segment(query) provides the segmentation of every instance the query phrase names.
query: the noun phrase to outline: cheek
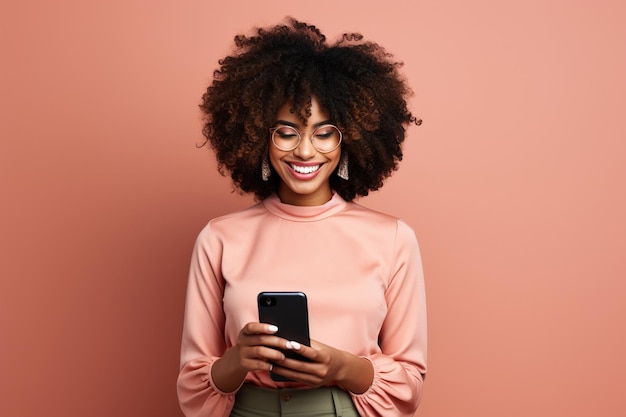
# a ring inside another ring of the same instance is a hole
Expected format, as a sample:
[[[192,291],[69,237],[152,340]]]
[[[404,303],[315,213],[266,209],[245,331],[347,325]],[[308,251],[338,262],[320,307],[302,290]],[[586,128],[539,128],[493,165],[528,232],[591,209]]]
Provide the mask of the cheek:
[[[337,150],[327,155],[327,157],[330,161],[329,163],[332,167],[333,169],[337,167],[340,161],[341,157],[341,150]]]
[[[284,153],[276,150],[276,149],[272,147],[269,152],[269,160],[271,165],[276,169],[280,163],[280,159],[281,159]]]

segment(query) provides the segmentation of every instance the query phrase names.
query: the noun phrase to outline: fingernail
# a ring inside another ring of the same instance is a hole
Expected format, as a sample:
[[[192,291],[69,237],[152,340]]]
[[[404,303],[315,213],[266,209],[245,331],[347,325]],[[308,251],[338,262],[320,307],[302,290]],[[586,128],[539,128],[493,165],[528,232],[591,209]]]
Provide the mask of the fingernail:
[[[274,325],[270,325],[269,324],[268,329],[270,332],[274,332],[278,331],[278,327]]]
[[[289,348],[295,350],[299,350],[301,347],[299,343],[294,341],[289,342],[287,343],[291,345],[290,346]]]

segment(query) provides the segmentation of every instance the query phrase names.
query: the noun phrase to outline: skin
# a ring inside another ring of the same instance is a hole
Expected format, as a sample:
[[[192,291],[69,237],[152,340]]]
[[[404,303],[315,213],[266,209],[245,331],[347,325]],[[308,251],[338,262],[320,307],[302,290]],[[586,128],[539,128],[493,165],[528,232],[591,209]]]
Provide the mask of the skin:
[[[270,362],[274,362],[273,372],[313,387],[330,386],[336,385],[347,391],[357,394],[364,393],[372,384],[374,373],[372,365],[368,360],[311,339],[311,347],[305,346],[274,336],[275,327],[262,323],[252,322],[245,325],[240,332],[237,344],[227,350],[223,356],[215,362],[212,368],[212,380],[222,392],[233,392],[240,386],[249,371],[269,371],[271,367]],[[306,362],[287,358],[277,348],[285,348],[294,350],[312,362]]]
[[[212,380],[222,392],[234,392],[241,384],[249,371],[274,371],[272,372],[313,387],[336,386],[358,395],[367,391],[373,382],[374,372],[371,362],[365,359],[314,340],[309,347],[275,336],[276,328],[268,324],[252,322],[245,325],[241,330],[236,344],[226,351],[222,357],[215,362],[212,368]],[[319,106],[317,99],[313,96],[310,116],[305,127],[297,116],[290,112],[290,105],[286,104],[277,112],[276,125],[287,124],[295,127],[302,133],[303,137],[298,147],[291,151],[281,151],[270,143],[269,159],[281,179],[278,195],[283,203],[304,206],[321,205],[332,199],[332,191],[328,180],[339,163],[341,155],[341,148],[325,154],[317,152],[309,138],[315,127],[321,124],[331,123],[327,112]],[[298,175],[292,168],[292,164],[301,165],[320,165],[319,171],[311,175]],[[307,362],[286,358],[278,348],[292,349],[312,362]]]
[[[322,205],[330,200],[333,194],[328,180],[339,163],[341,155],[341,147],[329,153],[320,153],[314,147],[310,139],[310,135],[317,126],[324,124],[332,123],[326,111],[320,106],[318,101],[314,96],[311,101],[311,114],[305,127],[299,117],[291,112],[289,102],[281,107],[277,113],[275,126],[288,125],[296,128],[302,133],[302,139],[298,147],[291,151],[283,151],[270,144],[269,149],[269,160],[281,179],[278,195],[283,203],[302,206]],[[321,165],[319,170],[313,174],[306,176],[298,175],[292,168],[293,164],[302,166]]]

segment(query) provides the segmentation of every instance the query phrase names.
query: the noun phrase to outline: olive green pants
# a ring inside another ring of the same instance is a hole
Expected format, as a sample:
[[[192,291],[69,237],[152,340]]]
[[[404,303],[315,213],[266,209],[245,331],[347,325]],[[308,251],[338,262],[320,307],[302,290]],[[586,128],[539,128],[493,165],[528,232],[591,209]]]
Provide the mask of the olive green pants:
[[[235,417],[283,417],[288,416],[309,417],[360,417],[348,393],[336,387],[312,389],[269,389],[261,388],[245,383],[236,394],[235,404],[230,416]]]

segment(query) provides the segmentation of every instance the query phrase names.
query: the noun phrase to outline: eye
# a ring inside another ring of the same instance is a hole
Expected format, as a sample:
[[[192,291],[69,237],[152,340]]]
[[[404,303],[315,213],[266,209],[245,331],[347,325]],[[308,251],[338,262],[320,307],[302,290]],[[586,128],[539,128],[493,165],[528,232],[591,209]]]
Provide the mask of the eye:
[[[330,125],[328,126],[323,126],[317,129],[314,133],[314,137],[316,140],[320,140],[337,139],[339,136],[339,132],[336,127]]]
[[[284,140],[297,139],[299,138],[297,131],[293,128],[285,126],[283,126],[275,129],[275,135]]]

